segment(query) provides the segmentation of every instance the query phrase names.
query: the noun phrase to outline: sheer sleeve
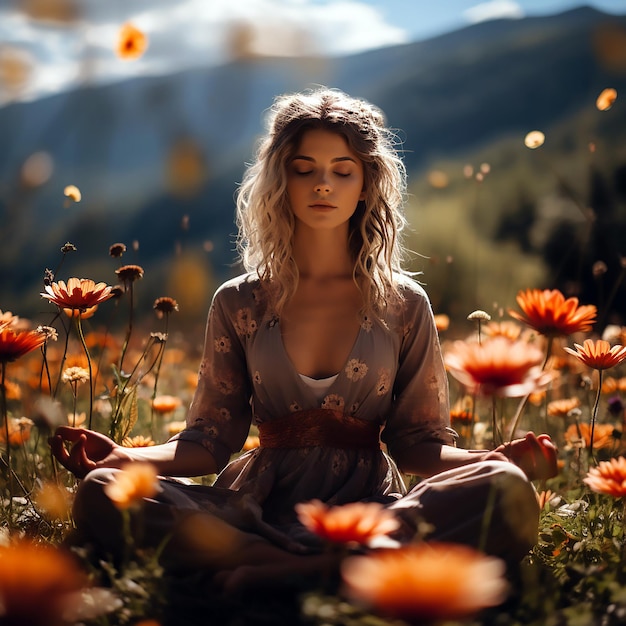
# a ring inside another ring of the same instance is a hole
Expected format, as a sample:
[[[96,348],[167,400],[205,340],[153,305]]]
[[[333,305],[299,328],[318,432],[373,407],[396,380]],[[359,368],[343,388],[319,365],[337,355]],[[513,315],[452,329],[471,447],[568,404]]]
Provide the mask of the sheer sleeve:
[[[246,335],[239,332],[242,310],[233,301],[238,291],[236,287],[222,288],[215,293],[208,315],[203,355],[198,374],[198,385],[187,416],[186,428],[169,440],[181,439],[196,441],[212,453],[220,470],[227,464],[232,454],[241,450],[249,431],[252,415],[250,400],[251,394],[251,384],[247,369],[245,346]]]
[[[382,440],[387,444],[390,454],[424,441],[435,441],[447,444],[454,444],[456,434],[449,426],[449,407],[448,382],[433,314],[430,303],[425,292],[418,284],[411,281],[404,290],[405,300],[402,305],[401,339],[398,370],[394,385],[394,398],[391,411],[382,434]]]

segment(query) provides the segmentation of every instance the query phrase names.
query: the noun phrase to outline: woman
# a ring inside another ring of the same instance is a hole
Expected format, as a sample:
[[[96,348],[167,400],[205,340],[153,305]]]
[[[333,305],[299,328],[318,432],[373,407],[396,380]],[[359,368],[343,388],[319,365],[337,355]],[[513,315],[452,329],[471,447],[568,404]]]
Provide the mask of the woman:
[[[505,558],[520,559],[535,541],[539,508],[530,480],[554,474],[556,463],[553,445],[532,435],[492,451],[468,451],[454,447],[455,433],[449,427],[447,381],[430,304],[422,287],[401,270],[405,169],[381,113],[374,106],[333,89],[278,97],[270,113],[268,130],[238,192],[237,211],[242,259],[249,272],[226,283],[217,290],[210,309],[198,387],[183,432],[162,445],[138,449],[121,448],[99,433],[61,427],[50,443],[57,459],[82,480],[74,506],[78,532],[112,552],[120,551],[120,516],[102,490],[126,461],[151,461],[162,476],[195,476],[219,473],[214,486],[206,487],[162,479],[160,495],[145,503],[141,534],[150,546],[169,536],[165,556],[170,567],[204,566],[220,571],[226,588],[279,578],[286,572],[313,572],[325,565],[319,541],[298,522],[294,505],[316,498],[334,506],[353,501],[380,501],[396,513],[403,524],[393,538],[401,543],[412,540],[422,520],[432,525],[432,538],[474,544]],[[229,462],[231,455],[241,450],[252,421],[259,427],[261,446]],[[400,471],[425,478],[407,495]],[[491,523],[485,536],[485,511]],[[527,474],[508,459],[515,458]]]

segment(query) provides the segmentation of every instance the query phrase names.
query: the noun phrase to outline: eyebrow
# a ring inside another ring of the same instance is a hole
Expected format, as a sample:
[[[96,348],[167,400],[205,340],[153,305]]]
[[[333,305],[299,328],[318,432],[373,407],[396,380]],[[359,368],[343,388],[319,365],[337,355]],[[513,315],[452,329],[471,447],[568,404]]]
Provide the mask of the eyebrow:
[[[356,163],[355,159],[349,156],[342,156],[331,159],[331,163],[335,163],[339,162],[348,161]],[[315,159],[312,157],[304,155],[296,155],[290,160],[303,160],[311,162],[315,162]]]

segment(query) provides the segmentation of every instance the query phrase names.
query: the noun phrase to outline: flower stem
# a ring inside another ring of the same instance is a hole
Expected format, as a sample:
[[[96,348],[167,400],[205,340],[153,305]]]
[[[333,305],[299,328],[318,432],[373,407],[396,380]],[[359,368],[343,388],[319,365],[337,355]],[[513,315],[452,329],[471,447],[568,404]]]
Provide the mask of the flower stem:
[[[88,427],[91,431],[92,427],[93,401],[93,383],[94,385],[91,360],[88,348],[86,344],[82,328],[80,312],[76,319],[77,332],[82,346],[84,350],[87,359],[89,376],[89,400]]]
[[[1,362],[2,368],[0,379],[0,396],[2,417],[4,424],[7,460],[7,464],[8,474],[7,478],[8,492],[8,525],[10,530],[12,528],[13,510],[12,478],[13,476],[9,434],[8,415],[6,397],[6,362]]]
[[[593,451],[594,435],[595,425],[599,404],[601,394],[602,382],[603,370],[599,369],[598,372],[598,386],[594,406],[592,411],[591,422],[590,438],[589,451],[589,456],[591,460],[595,463],[595,459]]]

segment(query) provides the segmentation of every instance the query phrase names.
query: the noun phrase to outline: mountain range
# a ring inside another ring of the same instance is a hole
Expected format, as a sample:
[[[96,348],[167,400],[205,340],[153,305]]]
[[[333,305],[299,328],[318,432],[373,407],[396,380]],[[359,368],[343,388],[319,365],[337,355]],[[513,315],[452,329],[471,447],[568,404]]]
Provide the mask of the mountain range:
[[[196,68],[169,75],[143,77],[108,85],[90,85],[30,102],[14,103],[0,108],[0,216],[0,309],[32,315],[43,308],[38,296],[45,268],[55,268],[61,259],[60,248],[70,240],[79,250],[66,258],[58,279],[77,274],[112,283],[114,264],[107,254],[110,244],[123,241],[130,248],[123,260],[146,267],[146,294],[157,297],[165,284],[177,290],[168,273],[181,255],[206,265],[205,275],[218,282],[234,273],[233,195],[263,127],[263,114],[276,95],[322,83],[370,100],[383,109],[391,126],[399,130],[409,175],[425,171],[435,160],[470,154],[506,136],[525,133],[536,128],[546,131],[568,119],[575,119],[607,85],[626,93],[626,16],[607,15],[590,8],[580,8],[557,15],[480,23],[430,40],[334,58],[242,58],[220,67]],[[30,155],[43,151],[51,157],[55,167],[49,181],[35,187],[25,184],[21,168]],[[62,191],[67,184],[76,184],[82,191],[82,202],[68,205]],[[611,132],[618,134],[626,127],[625,107],[611,115]]]

